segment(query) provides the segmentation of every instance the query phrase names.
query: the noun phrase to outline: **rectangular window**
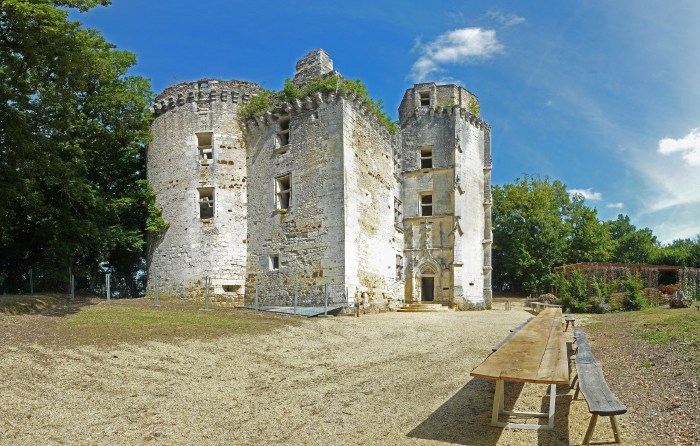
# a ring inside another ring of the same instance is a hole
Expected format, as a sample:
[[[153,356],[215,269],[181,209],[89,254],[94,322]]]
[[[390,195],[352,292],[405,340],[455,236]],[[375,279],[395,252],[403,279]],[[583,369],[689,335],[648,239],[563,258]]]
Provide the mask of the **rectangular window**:
[[[433,197],[432,193],[420,194],[420,216],[433,216]]]
[[[397,254],[396,257],[396,279],[402,279],[403,277],[403,258],[402,256]]]
[[[398,198],[394,198],[394,222],[396,226],[401,226],[403,222],[402,205],[402,203]]]
[[[288,145],[290,141],[290,118],[280,118],[279,124],[280,130],[276,134],[277,142],[276,147],[282,147]]]
[[[289,209],[291,202],[291,176],[292,175],[288,174],[283,176],[277,177],[275,180],[276,198],[276,209]]]
[[[209,219],[214,218],[214,187],[203,187],[198,189],[199,195],[199,211],[200,219]]]
[[[279,270],[279,255],[274,254],[276,255],[270,255],[269,258],[269,267],[270,271]]]
[[[422,169],[427,169],[433,167],[433,146],[425,146],[420,148],[420,165]]]
[[[423,106],[430,106],[431,104],[431,96],[429,91],[421,91],[420,93],[419,91],[420,105]]]
[[[213,137],[213,132],[196,132],[197,139],[197,143],[201,165],[206,165],[210,164],[213,158],[213,147],[212,143]]]

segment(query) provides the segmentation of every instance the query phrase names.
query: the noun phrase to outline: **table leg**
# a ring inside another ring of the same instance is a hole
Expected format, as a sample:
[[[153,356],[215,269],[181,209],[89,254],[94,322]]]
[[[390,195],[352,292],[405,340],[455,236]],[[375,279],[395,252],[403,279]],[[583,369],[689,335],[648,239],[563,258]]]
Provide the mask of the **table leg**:
[[[553,430],[554,426],[556,395],[556,384],[550,384],[550,395],[549,408],[548,412],[504,411],[504,385],[505,381],[501,380],[496,380],[496,385],[492,410],[492,415],[491,424],[496,427],[513,428],[532,430]],[[546,425],[503,422],[498,421],[499,415],[504,415],[508,417],[519,416],[523,416],[537,418],[548,418],[548,422]]]

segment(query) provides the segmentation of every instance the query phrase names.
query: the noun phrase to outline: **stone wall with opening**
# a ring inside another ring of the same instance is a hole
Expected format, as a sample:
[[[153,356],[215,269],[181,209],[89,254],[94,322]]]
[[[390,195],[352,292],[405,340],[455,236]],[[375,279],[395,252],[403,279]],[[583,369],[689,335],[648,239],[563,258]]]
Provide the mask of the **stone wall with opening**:
[[[204,276],[211,279],[211,293],[217,295],[219,300],[234,303],[241,302],[245,280],[247,201],[246,143],[237,115],[238,107],[259,91],[260,87],[250,82],[214,80],[210,79],[178,84],[168,88],[156,98],[153,108],[152,140],[148,148],[148,179],[156,194],[156,204],[163,209],[163,217],[169,224],[168,230],[157,239],[151,241],[149,257],[149,292],[153,292],[154,278],[158,278],[159,292],[172,295],[201,297],[204,292]]]

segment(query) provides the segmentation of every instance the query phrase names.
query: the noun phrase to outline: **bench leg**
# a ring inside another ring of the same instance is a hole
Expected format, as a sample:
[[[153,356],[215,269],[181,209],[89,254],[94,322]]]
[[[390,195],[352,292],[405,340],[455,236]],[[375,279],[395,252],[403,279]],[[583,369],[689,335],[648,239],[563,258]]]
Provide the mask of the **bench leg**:
[[[576,389],[578,393],[578,375],[575,375],[572,380],[571,382],[570,389]],[[576,399],[577,393],[576,393],[574,397],[574,401]]]
[[[614,416],[610,416],[611,424],[615,440],[616,443],[621,444],[621,440],[615,416],[613,415]]]
[[[596,423],[598,418],[598,414],[592,414],[592,418],[591,419],[586,433],[582,444],[585,445],[589,445],[592,434],[595,428]]]

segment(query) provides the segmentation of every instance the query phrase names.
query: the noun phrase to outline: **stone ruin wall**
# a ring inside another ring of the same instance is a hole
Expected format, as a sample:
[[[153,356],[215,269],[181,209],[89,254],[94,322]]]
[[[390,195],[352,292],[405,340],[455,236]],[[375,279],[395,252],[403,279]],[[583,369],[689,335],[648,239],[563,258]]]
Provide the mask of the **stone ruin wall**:
[[[483,265],[490,262],[490,243],[485,243],[486,232],[490,235],[490,206],[487,210],[484,204],[486,193],[484,183],[486,173],[490,176],[490,170],[484,167],[487,126],[482,120],[469,112],[469,104],[477,98],[462,88],[452,85],[419,84],[406,92],[400,108],[400,120],[402,131],[402,160],[407,270],[406,300],[418,301],[421,294],[421,268],[436,271],[435,300],[442,303],[463,307],[484,307],[487,299],[490,305],[490,270],[485,270]],[[419,194],[433,191],[433,217],[420,217]],[[425,170],[420,167],[420,147],[433,146],[433,168]],[[430,92],[430,106],[421,103],[421,92]],[[456,104],[442,108],[441,103]]]
[[[349,287],[355,290],[355,296],[365,307],[396,308],[404,302],[403,289],[403,280],[397,277],[397,255],[403,257],[403,232],[394,224],[394,198],[399,196],[399,180],[394,174],[394,154],[399,140],[384,127],[361,99],[350,96],[344,99],[344,135],[345,181],[346,269],[345,280]]]
[[[149,272],[149,293],[153,288],[157,277],[160,293],[201,297],[204,287],[203,277],[211,277],[212,290],[221,300],[235,302],[241,301],[245,277],[247,201],[246,195],[247,181],[245,138],[236,116],[238,107],[259,91],[260,87],[253,83],[237,81],[203,80],[196,82],[183,83],[170,87],[157,97],[153,108],[154,120],[152,124],[153,139],[148,148],[148,179],[156,195],[156,203],[163,211],[163,217],[169,224],[168,230],[151,245]],[[213,218],[200,218],[200,188],[212,188],[214,201]],[[203,163],[197,132],[211,132],[211,159]]]
[[[343,179],[342,174],[342,112],[337,102],[317,95],[314,102],[308,101],[259,119],[248,127],[249,148],[248,163],[251,174],[249,184],[249,220],[248,293],[252,295],[256,283],[267,289],[271,286],[284,289],[290,296],[295,288],[303,295],[306,291],[327,284],[343,284],[344,272]],[[275,198],[276,177],[291,175],[292,195],[290,206],[286,211],[277,209]],[[281,119],[289,119],[289,144],[281,147],[276,140]],[[279,270],[273,270],[270,259],[274,254],[279,256]]]

